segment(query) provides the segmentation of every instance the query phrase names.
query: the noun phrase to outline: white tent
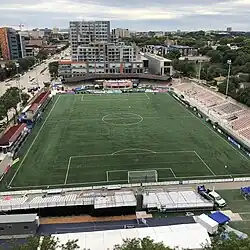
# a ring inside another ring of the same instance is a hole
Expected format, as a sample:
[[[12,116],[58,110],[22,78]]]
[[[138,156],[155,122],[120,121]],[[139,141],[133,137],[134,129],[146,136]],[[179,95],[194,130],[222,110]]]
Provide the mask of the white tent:
[[[199,224],[195,223],[190,224],[186,224],[169,226],[153,227],[138,228],[126,229],[114,230],[100,231],[77,233],[62,234],[52,235],[58,237],[61,243],[65,243],[70,240],[78,239],[78,243],[81,249],[100,250],[112,250],[116,244],[122,244],[123,239],[132,238],[140,238],[149,237],[156,242],[163,242],[167,246],[172,248],[177,247],[180,249],[202,249],[203,244],[210,244],[211,242],[208,234],[205,228]]]

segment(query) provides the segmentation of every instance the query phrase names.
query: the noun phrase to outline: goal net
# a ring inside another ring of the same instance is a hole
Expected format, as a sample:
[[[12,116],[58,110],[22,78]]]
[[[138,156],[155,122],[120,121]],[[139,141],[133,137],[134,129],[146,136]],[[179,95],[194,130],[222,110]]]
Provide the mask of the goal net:
[[[138,183],[153,182],[157,182],[158,180],[158,175],[157,170],[148,170],[146,171],[128,171],[128,183]]]

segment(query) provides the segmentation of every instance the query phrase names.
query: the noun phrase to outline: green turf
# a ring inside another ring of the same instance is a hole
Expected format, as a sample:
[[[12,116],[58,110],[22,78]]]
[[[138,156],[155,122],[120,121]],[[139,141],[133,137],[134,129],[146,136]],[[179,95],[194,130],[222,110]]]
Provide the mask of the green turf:
[[[242,221],[238,221],[230,222],[230,226],[243,232],[248,234],[250,237],[250,200],[248,200],[244,199],[242,195],[241,196],[240,191],[241,190],[238,189],[234,190],[220,190],[219,192],[221,196],[225,199],[227,203],[227,207],[223,208],[223,210],[231,210],[235,213],[239,213],[242,219]]]
[[[217,134],[204,122],[191,113],[168,94],[142,94],[106,95],[68,95],[56,96],[45,112],[43,119],[36,125],[21,152],[19,165],[9,173],[5,180],[6,184],[10,183],[12,187],[21,187],[46,185],[62,185],[66,184],[99,185],[118,183],[128,183],[128,171],[158,170],[158,181],[200,178],[217,178],[230,175],[237,176],[250,175],[250,167],[249,160],[243,157],[240,153]],[[149,181],[146,176],[142,181]]]

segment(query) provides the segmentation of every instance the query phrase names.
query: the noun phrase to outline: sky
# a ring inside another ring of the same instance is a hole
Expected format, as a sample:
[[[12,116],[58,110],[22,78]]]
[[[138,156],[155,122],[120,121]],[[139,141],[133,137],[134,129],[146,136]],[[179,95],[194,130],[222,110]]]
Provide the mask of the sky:
[[[134,31],[141,31],[156,30],[171,31],[179,29],[184,31],[197,30],[224,30],[228,27],[232,27],[235,30],[239,30],[250,31],[250,23],[249,19],[250,13],[250,0],[0,0],[0,26],[13,26],[24,23],[24,29],[38,28],[42,28],[46,27],[51,28],[55,27],[62,28],[68,28],[69,21],[78,20],[111,20],[111,28],[127,28]]]

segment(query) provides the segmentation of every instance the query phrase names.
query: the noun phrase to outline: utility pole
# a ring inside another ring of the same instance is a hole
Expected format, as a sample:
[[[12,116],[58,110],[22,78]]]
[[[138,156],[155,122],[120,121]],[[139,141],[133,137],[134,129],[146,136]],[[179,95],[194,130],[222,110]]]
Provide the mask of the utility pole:
[[[202,63],[200,59],[199,61],[199,65],[198,78],[199,83],[200,83],[201,73],[201,63]]]
[[[227,61],[228,67],[228,73],[227,80],[226,91],[225,95],[226,93],[226,99],[228,96],[228,91],[230,78],[230,74],[232,61],[230,60]]]
[[[17,86],[19,90],[19,94],[20,104],[20,109],[22,109],[22,92],[20,84],[20,78],[19,74],[18,69],[20,66],[20,65],[17,61],[15,64],[16,68],[17,79],[16,77],[17,81],[16,79],[17,82]]]

